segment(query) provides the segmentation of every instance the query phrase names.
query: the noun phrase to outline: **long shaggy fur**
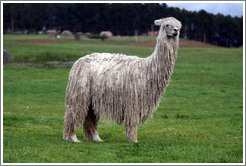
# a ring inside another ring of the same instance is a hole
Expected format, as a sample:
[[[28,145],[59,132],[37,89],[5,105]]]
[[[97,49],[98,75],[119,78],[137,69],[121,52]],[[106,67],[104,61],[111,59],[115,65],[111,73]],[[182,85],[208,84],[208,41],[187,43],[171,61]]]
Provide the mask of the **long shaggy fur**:
[[[169,37],[166,29],[164,29],[166,25],[165,22],[169,22],[169,24],[173,24],[181,28],[181,24],[175,18],[166,18],[161,20],[163,23],[161,25],[159,34],[157,38],[157,43],[153,54],[146,58],[140,58],[136,56],[128,56],[120,54],[100,53],[94,53],[81,58],[75,62],[70,72],[66,93],[66,111],[65,118],[64,139],[69,140],[79,126],[80,125],[84,125],[84,133],[87,140],[96,140],[93,138],[96,133],[98,137],[97,124],[89,124],[93,122],[98,123],[99,117],[103,117],[105,119],[114,120],[118,125],[124,122],[127,131],[127,126],[132,127],[136,130],[139,123],[145,123],[147,120],[157,108],[163,95],[163,94],[169,83],[172,75],[179,44],[178,46],[179,36]],[[130,139],[129,141],[136,141],[135,137]],[[128,135],[132,133],[126,131]],[[86,120],[89,116],[90,120]],[[94,121],[90,119],[94,117]],[[134,130],[132,134],[136,133]]]

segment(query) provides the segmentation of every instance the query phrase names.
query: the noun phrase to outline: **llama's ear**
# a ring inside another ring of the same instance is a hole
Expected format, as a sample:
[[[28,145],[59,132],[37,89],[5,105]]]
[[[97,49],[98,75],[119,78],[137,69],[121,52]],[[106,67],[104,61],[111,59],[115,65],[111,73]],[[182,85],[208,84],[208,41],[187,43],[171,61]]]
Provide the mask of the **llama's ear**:
[[[157,19],[159,20],[155,20],[154,23],[155,25],[160,26],[161,26],[162,19]]]

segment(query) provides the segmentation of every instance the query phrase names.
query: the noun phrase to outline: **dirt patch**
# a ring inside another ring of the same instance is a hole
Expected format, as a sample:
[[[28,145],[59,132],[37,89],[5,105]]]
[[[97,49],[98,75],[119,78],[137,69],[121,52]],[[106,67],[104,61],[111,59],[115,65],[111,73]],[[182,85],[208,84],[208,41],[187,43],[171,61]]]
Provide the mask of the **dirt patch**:
[[[57,40],[53,39],[26,39],[24,40],[20,40],[24,42],[37,43],[41,43],[50,44],[57,43]]]
[[[180,39],[179,45],[181,46],[179,47],[218,47],[216,46],[205,43],[193,41],[186,40]],[[156,45],[156,41],[152,41],[150,42],[146,42],[132,43],[132,45],[137,46],[154,46]]]
[[[181,38],[180,43],[180,47],[217,47],[217,46],[205,43],[195,41],[183,40]]]
[[[191,41],[182,39],[180,39],[180,47],[218,47],[210,44],[194,41]],[[41,43],[50,44],[57,43],[57,40],[53,39],[23,39],[25,40],[20,40],[24,42],[37,43]],[[153,41],[149,42],[144,42],[132,43],[132,45],[137,46],[154,46],[156,45],[156,41]]]

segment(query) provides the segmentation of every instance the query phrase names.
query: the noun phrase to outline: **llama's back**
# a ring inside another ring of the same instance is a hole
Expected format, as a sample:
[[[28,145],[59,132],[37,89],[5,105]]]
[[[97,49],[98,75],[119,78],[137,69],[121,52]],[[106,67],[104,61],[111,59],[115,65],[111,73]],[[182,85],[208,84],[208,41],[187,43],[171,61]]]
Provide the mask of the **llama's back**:
[[[128,71],[126,71],[131,65],[135,65],[144,59],[136,56],[127,56],[123,54],[100,53],[93,53],[83,57],[76,61],[71,70],[69,75],[70,79],[75,80],[76,80],[79,85],[83,87],[87,87],[88,89],[88,83],[94,83],[94,81],[98,81],[103,78],[107,77],[110,79],[114,76],[112,75],[121,74]]]
[[[80,59],[79,61],[84,62],[86,62],[91,71],[97,72],[99,74],[103,74],[107,72],[111,72],[113,70],[118,70],[124,66],[126,66],[135,63],[140,60],[143,59],[136,56],[127,56],[123,54],[102,53],[101,53],[95,53],[91,54],[81,58]]]

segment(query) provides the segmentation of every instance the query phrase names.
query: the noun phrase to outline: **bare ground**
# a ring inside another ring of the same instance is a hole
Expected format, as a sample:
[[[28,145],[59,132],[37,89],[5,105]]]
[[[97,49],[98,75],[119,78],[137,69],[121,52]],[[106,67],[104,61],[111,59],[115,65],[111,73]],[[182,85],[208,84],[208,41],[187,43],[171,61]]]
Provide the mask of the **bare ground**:
[[[180,47],[218,47],[210,44],[200,42],[187,40],[181,39],[180,40]],[[156,45],[156,41],[153,41],[149,42],[145,42],[133,43],[133,45],[138,46],[154,46]]]

